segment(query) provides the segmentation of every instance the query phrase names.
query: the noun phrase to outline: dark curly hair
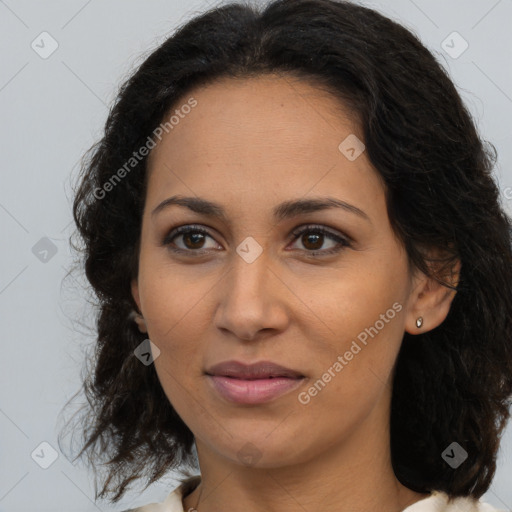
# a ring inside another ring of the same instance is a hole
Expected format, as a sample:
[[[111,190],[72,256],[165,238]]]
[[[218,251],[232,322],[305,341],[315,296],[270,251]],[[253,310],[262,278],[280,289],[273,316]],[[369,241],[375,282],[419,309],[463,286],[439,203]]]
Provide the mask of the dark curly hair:
[[[409,264],[457,292],[445,321],[435,329],[413,336],[405,332],[394,370],[391,417],[391,452],[394,472],[402,484],[418,492],[443,491],[454,497],[470,495],[478,499],[492,484],[502,432],[510,415],[512,388],[512,274],[511,221],[504,212],[492,171],[497,159],[494,145],[483,142],[468,111],[444,68],[411,31],[373,10],[347,1],[321,0],[274,0],[259,9],[249,3],[232,3],[216,7],[186,23],[154,51],[122,85],[106,122],[104,136],[85,154],[72,209],[80,243],[72,242],[96,295],[98,311],[94,364],[83,384],[88,403],[86,417],[79,422],[84,442],[77,458],[87,452],[90,464],[105,458],[108,473],[98,497],[114,494],[111,502],[118,502],[131,482],[145,476],[148,487],[168,471],[196,464],[193,435],[166,398],[153,365],[146,367],[134,356],[134,350],[145,338],[129,315],[136,307],[129,284],[137,275],[140,230],[146,191],[146,155],[127,171],[126,164],[192,89],[226,77],[242,79],[271,73],[300,79],[324,89],[338,98],[361,127],[367,156],[384,181],[388,215],[394,232],[407,251]],[[466,461],[454,471],[440,455],[455,440],[469,453]],[[462,264],[456,285],[446,277],[458,260]],[[426,258],[429,249],[438,250],[439,259]]]

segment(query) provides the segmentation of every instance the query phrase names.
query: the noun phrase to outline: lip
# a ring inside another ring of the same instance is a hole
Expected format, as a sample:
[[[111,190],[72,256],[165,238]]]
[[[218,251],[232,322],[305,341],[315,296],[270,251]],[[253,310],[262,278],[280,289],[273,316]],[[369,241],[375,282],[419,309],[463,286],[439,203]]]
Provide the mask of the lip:
[[[255,404],[264,403],[275,399],[295,389],[302,384],[304,377],[299,378],[279,377],[248,380],[216,375],[208,375],[208,380],[217,392],[228,401],[239,404]]]
[[[255,404],[264,403],[275,399],[295,389],[301,385],[305,376],[296,371],[268,361],[264,361],[248,365],[235,361],[226,361],[210,368],[206,372],[210,386],[225,399],[230,402],[240,404]]]
[[[233,360],[218,363],[205,371],[206,375],[222,376],[248,380],[257,379],[266,379],[272,377],[286,377],[294,379],[304,377],[300,372],[285,367],[269,361],[262,361],[250,364],[246,364]]]

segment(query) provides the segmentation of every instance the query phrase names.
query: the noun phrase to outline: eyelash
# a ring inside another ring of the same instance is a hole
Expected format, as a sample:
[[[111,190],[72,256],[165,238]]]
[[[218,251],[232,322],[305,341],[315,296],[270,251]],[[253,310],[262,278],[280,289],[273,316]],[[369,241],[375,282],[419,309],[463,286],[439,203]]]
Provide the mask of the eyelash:
[[[334,241],[338,242],[339,246],[328,250],[323,250],[311,251],[305,250],[308,256],[313,257],[329,255],[337,253],[341,251],[345,248],[352,247],[352,243],[348,238],[342,237],[331,232],[321,226],[313,225],[308,225],[297,230],[292,233],[294,237],[292,241],[294,242],[302,235],[308,232],[321,233]],[[180,235],[192,233],[201,233],[212,238],[208,231],[200,226],[192,225],[178,227],[165,236],[161,245],[168,246],[171,251],[182,254],[192,254],[195,256],[200,256],[209,252],[209,249],[200,249],[196,250],[190,249],[183,249],[170,246],[173,239]]]

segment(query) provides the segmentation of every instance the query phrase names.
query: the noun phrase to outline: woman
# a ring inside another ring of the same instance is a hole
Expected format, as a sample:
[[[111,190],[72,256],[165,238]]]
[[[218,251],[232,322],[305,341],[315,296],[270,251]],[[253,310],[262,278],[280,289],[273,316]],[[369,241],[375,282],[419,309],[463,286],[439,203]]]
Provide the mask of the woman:
[[[131,481],[145,476],[150,485],[171,469],[184,471],[183,483],[161,503],[140,507],[138,511],[359,511],[493,511],[479,500],[493,480],[500,437],[508,419],[512,384],[511,223],[499,205],[499,192],[491,173],[494,157],[484,145],[452,82],[430,52],[405,28],[370,9],[352,3],[330,0],[276,0],[262,9],[234,3],[210,11],[190,21],[154,51],[122,87],[101,141],[92,148],[75,197],[74,214],[83,247],[86,274],[99,299],[95,368],[83,385],[91,408],[84,422],[84,452],[95,467],[104,459],[108,467],[99,496],[120,500]]]

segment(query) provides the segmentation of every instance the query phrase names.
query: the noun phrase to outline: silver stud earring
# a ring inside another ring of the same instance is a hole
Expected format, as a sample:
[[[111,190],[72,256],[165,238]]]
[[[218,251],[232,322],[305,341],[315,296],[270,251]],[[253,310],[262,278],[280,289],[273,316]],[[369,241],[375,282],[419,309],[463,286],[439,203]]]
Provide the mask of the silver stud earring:
[[[421,327],[423,323],[423,319],[422,317],[418,317],[416,320],[416,325],[419,329]]]

